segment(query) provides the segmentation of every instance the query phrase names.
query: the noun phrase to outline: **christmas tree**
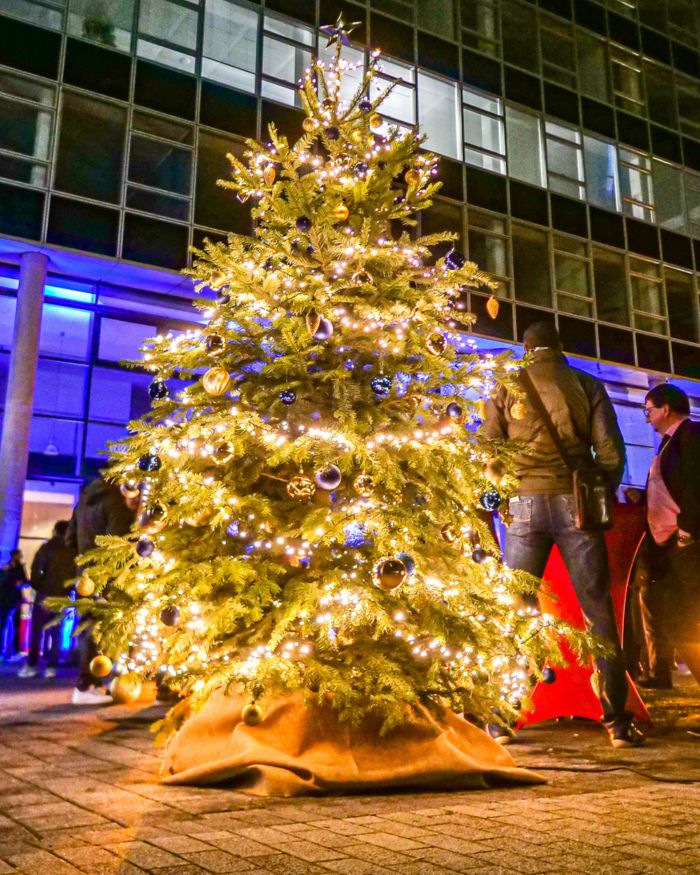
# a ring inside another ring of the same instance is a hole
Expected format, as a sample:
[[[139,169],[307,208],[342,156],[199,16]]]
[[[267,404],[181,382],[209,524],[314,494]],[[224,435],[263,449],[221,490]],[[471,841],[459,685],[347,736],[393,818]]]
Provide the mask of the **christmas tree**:
[[[104,674],[112,659],[127,678],[161,676],[186,699],[163,724],[169,732],[219,688],[242,690],[249,703],[243,716],[250,725],[264,718],[265,700],[300,689],[309,701],[329,703],[344,722],[379,718],[383,734],[413,717],[418,706],[449,708],[482,721],[515,719],[531,683],[548,661],[558,662],[560,625],[520,601],[537,583],[501,564],[486,510],[504,509],[515,482],[509,472],[510,447],[487,442],[477,431],[484,400],[499,382],[514,388],[517,363],[507,354],[485,356],[455,349],[469,315],[454,309],[465,287],[492,287],[487,277],[454,248],[450,233],[420,236],[417,219],[440,187],[437,158],[421,149],[422,137],[413,131],[382,130],[381,104],[391,87],[377,91],[378,52],[363,69],[343,59],[347,31],[341,22],[331,30],[332,57],[314,62],[302,82],[303,132],[293,145],[270,125],[269,143],[249,141],[245,162],[230,156],[232,178],[222,183],[243,202],[251,200],[254,235],[230,235],[227,243],[207,243],[191,270],[199,289],[219,292],[199,302],[207,327],[150,340],[143,365],[153,374],[151,412],[130,426],[132,434],[112,457],[108,477],[141,495],[141,509],[132,535],[100,538],[78,592],[102,597],[76,603],[93,616]],[[169,379],[191,381],[171,399]],[[566,629],[571,644],[582,649],[585,637]],[[360,83],[349,95],[348,81]]]

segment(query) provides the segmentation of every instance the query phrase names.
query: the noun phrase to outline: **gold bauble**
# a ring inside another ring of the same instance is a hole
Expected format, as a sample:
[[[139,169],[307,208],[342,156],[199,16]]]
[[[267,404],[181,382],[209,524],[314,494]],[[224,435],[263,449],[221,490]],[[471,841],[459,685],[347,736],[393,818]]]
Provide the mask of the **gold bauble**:
[[[227,370],[221,367],[212,367],[206,372],[202,378],[202,385],[207,393],[214,396],[220,396],[226,393],[230,389],[231,383],[231,377]]]
[[[409,169],[406,173],[404,177],[406,183],[410,186],[417,187],[420,183],[420,175],[418,171],[414,169]]]
[[[270,186],[274,183],[276,176],[276,170],[274,166],[270,165],[265,168],[263,174],[263,178],[266,185]]]
[[[103,678],[109,675],[112,669],[112,662],[110,658],[104,655],[99,655],[94,657],[89,664],[89,670],[92,675],[97,678]]]
[[[407,576],[407,568],[403,561],[397,558],[393,557],[384,560],[380,563],[377,569],[377,582],[379,587],[386,592],[390,592],[398,588],[403,583]]]
[[[95,585],[91,578],[87,574],[83,574],[78,580],[75,587],[76,594],[80,597],[86,598],[92,596],[95,590]]]
[[[213,273],[209,281],[209,286],[212,290],[217,291],[228,283],[228,278],[226,274],[222,272],[218,271]]]
[[[315,313],[308,314],[305,318],[306,323],[309,333],[313,336],[317,331],[320,325],[321,321],[321,314]]]
[[[206,508],[187,517],[184,521],[187,525],[194,527],[200,527],[206,523],[213,514],[213,510],[209,508]]]
[[[527,411],[525,404],[519,401],[514,404],[510,407],[510,412],[512,419],[517,420],[521,420],[525,418]]]
[[[350,131],[349,137],[352,143],[359,144],[363,141],[363,135],[362,130],[358,128],[355,128]]]
[[[353,485],[355,490],[361,497],[365,498],[369,497],[374,493],[375,487],[374,479],[369,474],[360,474],[355,479]]]
[[[263,710],[255,702],[251,702],[243,708],[241,714],[244,723],[249,726],[257,726],[263,720]]]
[[[357,286],[366,285],[372,284],[373,280],[372,275],[368,271],[364,270],[359,270],[352,275],[351,280],[352,284]]]
[[[317,126],[317,123],[315,119],[311,117],[305,117],[302,123],[302,126],[305,132],[310,133],[316,130]]]
[[[115,678],[110,685],[109,691],[112,698],[115,703],[128,704],[135,702],[140,698],[142,690],[142,682],[140,677],[134,672],[129,672],[125,674]]]
[[[441,535],[444,540],[449,543],[453,543],[457,540],[458,536],[457,531],[453,525],[448,523],[442,527],[441,531]]]
[[[480,419],[485,419],[486,415],[486,408],[487,410],[486,402],[483,398],[479,398],[476,403],[477,413]]]
[[[234,455],[234,448],[229,442],[224,440],[214,445],[211,456],[214,463],[218,465],[224,465],[231,461]]]
[[[336,222],[340,222],[344,221],[348,218],[349,214],[349,210],[347,206],[343,203],[339,203],[332,209],[331,214],[332,219]]]
[[[493,483],[497,485],[501,482],[506,473],[506,467],[503,461],[497,458],[491,458],[486,463],[484,473],[486,478]]]
[[[426,344],[426,348],[428,352],[434,355],[439,355],[443,353],[448,345],[444,335],[438,332],[434,332],[427,337]]]
[[[382,116],[378,113],[373,113],[369,118],[368,122],[371,129],[377,129],[382,126],[383,121]]]
[[[487,312],[491,319],[495,319],[498,315],[500,307],[498,300],[492,296],[486,301],[486,308]]]
[[[293,477],[287,484],[287,491],[288,495],[298,501],[307,501],[314,497],[316,490],[316,486],[313,480],[304,474],[300,474]]]

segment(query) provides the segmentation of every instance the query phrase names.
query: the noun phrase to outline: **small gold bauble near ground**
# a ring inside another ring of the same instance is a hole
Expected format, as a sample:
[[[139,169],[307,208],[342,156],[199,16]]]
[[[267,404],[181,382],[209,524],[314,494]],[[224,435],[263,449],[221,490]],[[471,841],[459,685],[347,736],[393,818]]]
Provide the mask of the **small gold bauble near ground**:
[[[316,120],[311,117],[305,117],[302,123],[302,126],[305,132],[310,133],[316,130],[317,126]]]
[[[97,678],[103,678],[109,675],[112,669],[112,662],[110,658],[104,655],[99,655],[94,657],[89,664],[89,670],[92,675]]]
[[[231,378],[229,373],[223,367],[211,367],[204,375],[202,379],[202,383],[205,390],[208,394],[215,396],[220,396],[226,393],[230,389],[231,383]]]
[[[439,355],[443,353],[448,345],[444,335],[438,332],[434,332],[429,335],[426,341],[426,348],[428,352],[434,355]]]
[[[84,573],[78,580],[75,586],[76,594],[80,597],[86,598],[92,596],[95,590],[95,585],[91,578]]]
[[[361,497],[365,498],[369,497],[374,493],[375,487],[374,479],[369,474],[360,474],[355,479],[353,485],[355,490]]]
[[[249,726],[257,726],[263,720],[263,711],[255,702],[251,702],[242,709],[241,715],[244,723]]]
[[[362,142],[363,136],[361,129],[355,128],[350,131],[349,137],[352,143],[359,144]]]
[[[141,678],[135,673],[129,672],[125,674],[115,678],[110,685],[109,691],[112,698],[115,703],[126,704],[133,703],[139,699],[142,691],[142,683]]]
[[[418,171],[414,169],[409,169],[406,173],[404,177],[406,183],[410,186],[417,187],[420,183],[420,175]]]
[[[316,486],[313,480],[304,474],[300,474],[293,477],[287,484],[287,492],[291,498],[301,502],[310,500],[314,495],[316,491]]]
[[[378,113],[373,113],[369,118],[368,122],[370,128],[374,130],[378,129],[382,125],[383,121],[382,116]]]
[[[321,315],[317,313],[311,313],[306,316],[305,319],[308,331],[313,336],[317,331],[320,325],[321,321]]]
[[[444,540],[449,543],[453,543],[457,540],[458,536],[457,530],[455,528],[452,524],[447,524],[442,527],[441,531],[441,535]]]
[[[396,557],[383,560],[379,565],[377,569],[377,579],[378,585],[384,592],[390,592],[398,588],[405,580],[407,576],[407,569],[405,563]]]
[[[498,315],[500,307],[498,300],[492,296],[486,301],[486,308],[487,312],[491,319],[495,319]]]
[[[519,401],[511,406],[510,411],[511,417],[515,420],[521,420],[525,418],[527,411],[525,404]]]
[[[333,209],[331,213],[332,218],[336,222],[340,222],[344,221],[348,218],[349,214],[349,210],[347,206],[343,203],[338,203]]]
[[[263,174],[263,178],[266,185],[271,186],[274,182],[276,178],[276,170],[274,166],[270,165],[265,168]]]

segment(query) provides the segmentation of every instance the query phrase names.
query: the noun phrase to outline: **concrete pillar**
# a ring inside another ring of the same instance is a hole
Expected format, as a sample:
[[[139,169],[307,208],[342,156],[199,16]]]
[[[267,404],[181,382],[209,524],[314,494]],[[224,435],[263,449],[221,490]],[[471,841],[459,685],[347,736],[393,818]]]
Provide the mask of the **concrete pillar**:
[[[21,255],[19,285],[7,390],[0,448],[0,559],[7,561],[10,551],[16,547],[20,530],[23,496],[29,453],[29,443],[44,291],[48,259],[46,255],[36,252],[27,252]]]

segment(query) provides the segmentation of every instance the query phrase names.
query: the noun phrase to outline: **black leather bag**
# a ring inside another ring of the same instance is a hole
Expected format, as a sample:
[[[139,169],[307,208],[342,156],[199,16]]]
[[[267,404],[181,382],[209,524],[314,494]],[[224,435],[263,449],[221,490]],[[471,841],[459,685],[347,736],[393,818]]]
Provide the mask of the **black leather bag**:
[[[600,531],[610,529],[613,524],[613,495],[607,474],[591,460],[589,465],[576,464],[569,455],[538,392],[526,370],[521,370],[520,381],[530,402],[540,417],[558,451],[573,477],[573,491],[576,508],[575,524],[578,529],[586,531]]]

